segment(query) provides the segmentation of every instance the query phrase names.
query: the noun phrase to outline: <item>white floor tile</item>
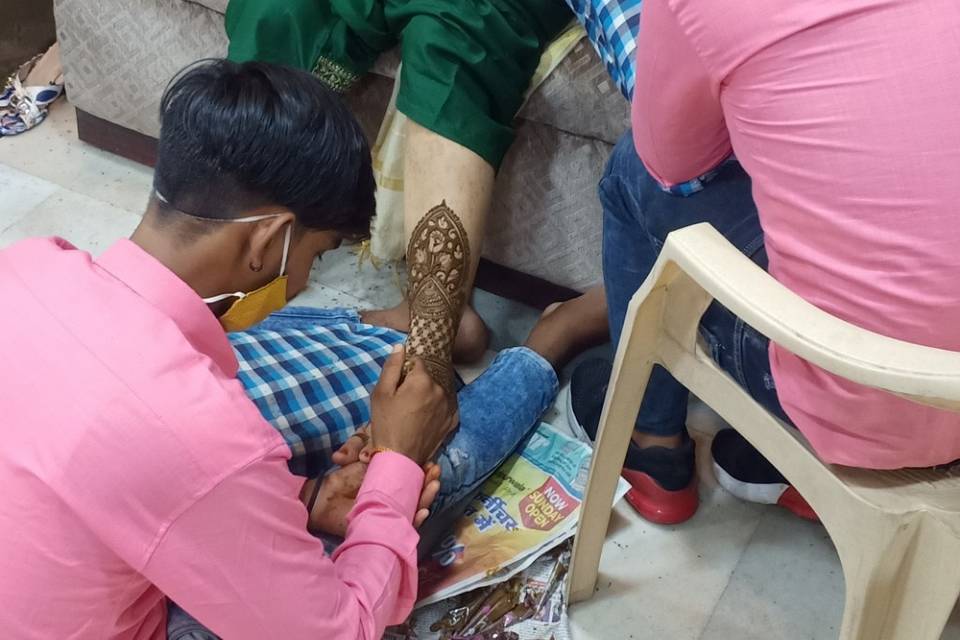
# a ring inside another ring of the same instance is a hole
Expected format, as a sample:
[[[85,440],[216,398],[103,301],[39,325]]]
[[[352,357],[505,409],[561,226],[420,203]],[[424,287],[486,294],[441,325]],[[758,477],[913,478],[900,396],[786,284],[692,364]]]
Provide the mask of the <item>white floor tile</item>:
[[[615,508],[601,562],[597,593],[590,601],[576,605],[570,611],[575,640],[694,640],[700,637],[763,516],[764,508],[736,500],[717,485],[709,466],[709,445],[712,436],[693,432],[697,442],[701,505],[695,517],[687,523],[670,527],[654,525],[642,520],[624,500]]]
[[[367,259],[361,264],[359,260],[359,246],[344,246],[337,250],[326,253],[319,264],[314,267],[310,279],[323,285],[343,292],[363,302],[363,308],[377,309],[390,308],[400,303],[403,295],[401,287],[406,284],[406,276],[402,268],[392,262],[375,266]]]
[[[703,640],[767,640],[771,638],[786,640],[802,640],[836,638],[839,632],[844,598],[844,585],[841,567],[832,543],[822,525],[804,521],[783,509],[771,507],[764,510],[764,514],[702,636]]]
[[[721,491],[709,489],[700,491],[702,503],[698,513],[691,521],[675,527],[663,527],[646,523],[623,501],[616,507],[601,562],[598,591],[590,601],[575,605],[570,611],[575,640],[696,640],[706,625],[760,519],[761,511],[758,507],[739,502]]]
[[[139,222],[140,216],[75,192],[59,188],[15,223],[0,233],[0,248],[27,237],[58,235],[82,249],[97,255],[119,238],[129,237]]]
[[[12,168],[4,164],[0,164],[0,220],[0,232],[19,220],[27,213],[57,190],[57,185]]]
[[[353,309],[358,309],[363,307],[362,301],[348,294],[317,282],[312,277],[306,289],[295,297],[291,303],[298,306],[319,307],[343,307]]]
[[[3,138],[0,144],[0,162],[19,170],[113,205],[119,208],[140,213],[145,209],[152,182],[152,169],[98,149],[79,141],[76,132],[75,109],[65,100],[59,100],[53,107],[46,121],[35,129],[17,136]]]

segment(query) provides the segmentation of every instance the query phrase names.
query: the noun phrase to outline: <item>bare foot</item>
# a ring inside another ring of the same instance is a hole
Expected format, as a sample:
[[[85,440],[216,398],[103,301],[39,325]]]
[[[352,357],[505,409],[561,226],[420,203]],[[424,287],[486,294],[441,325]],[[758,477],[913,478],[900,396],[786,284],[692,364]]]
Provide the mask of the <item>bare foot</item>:
[[[561,368],[572,358],[587,349],[603,343],[609,339],[609,329],[605,293],[603,287],[599,285],[590,289],[581,296],[568,301],[551,305],[546,309],[528,337],[525,346],[540,354],[557,369]]]
[[[470,305],[465,307],[453,345],[453,361],[458,364],[473,364],[481,359],[489,344],[489,331],[483,320]],[[363,322],[371,325],[387,327],[405,333],[409,333],[410,319],[408,302],[405,300],[398,305],[390,309],[361,311],[360,315]]]

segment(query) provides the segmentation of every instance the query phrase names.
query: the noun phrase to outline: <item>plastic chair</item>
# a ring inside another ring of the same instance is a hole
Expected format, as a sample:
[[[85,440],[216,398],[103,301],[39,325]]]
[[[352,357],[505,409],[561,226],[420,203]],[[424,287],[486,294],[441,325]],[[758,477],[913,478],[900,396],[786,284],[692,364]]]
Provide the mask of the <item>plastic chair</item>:
[[[797,430],[779,421],[750,398],[711,358],[698,339],[699,319],[714,298],[777,344],[833,374],[931,406],[960,412],[960,354],[907,343],[862,330],[821,311],[785,288],[733,247],[709,224],[698,224],[670,234],[654,270],[630,302],[605,401],[572,560],[568,597],[571,603],[588,599],[593,595],[615,487],[636,416],[654,363],[661,365],[744,436],[786,476],[818,514],[838,550],[846,582],[846,601],[840,637],[847,640],[938,640],[960,592],[960,479],[939,470],[872,471],[827,465],[819,460]]]

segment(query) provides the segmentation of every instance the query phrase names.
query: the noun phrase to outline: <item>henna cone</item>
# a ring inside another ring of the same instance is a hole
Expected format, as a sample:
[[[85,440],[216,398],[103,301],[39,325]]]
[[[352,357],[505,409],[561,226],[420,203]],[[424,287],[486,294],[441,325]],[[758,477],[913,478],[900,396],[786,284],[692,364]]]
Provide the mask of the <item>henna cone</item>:
[[[407,252],[410,272],[408,298],[410,313],[410,330],[406,345],[404,373],[409,371],[411,364],[410,358],[415,356],[423,361],[432,377],[452,395],[454,391],[454,381],[452,361],[452,348],[464,307],[466,294],[464,290],[470,259],[469,242],[465,231],[457,215],[444,202],[429,211],[417,225],[412,234]]]

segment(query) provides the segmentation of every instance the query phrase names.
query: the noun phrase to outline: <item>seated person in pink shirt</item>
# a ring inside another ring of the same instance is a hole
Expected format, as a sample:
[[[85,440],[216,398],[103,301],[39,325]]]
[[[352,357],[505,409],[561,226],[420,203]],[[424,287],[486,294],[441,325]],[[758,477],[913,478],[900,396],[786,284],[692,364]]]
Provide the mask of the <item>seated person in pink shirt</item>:
[[[619,339],[629,299],[649,273],[670,230],[710,221],[730,242],[795,293],[834,316],[885,336],[948,350],[960,351],[960,224],[956,213],[960,199],[960,120],[955,116],[960,90],[955,58],[960,47],[960,5],[954,0],[772,0],[762,6],[714,0],[645,0],[638,48],[632,129],[617,145],[599,189],[604,208],[604,276],[613,340]],[[716,303],[701,320],[701,330],[718,362],[761,404],[802,431],[821,458],[830,463],[880,469],[935,466],[960,459],[960,416],[838,379],[773,344]],[[662,368],[654,369],[623,468],[633,487],[627,499],[646,519],[677,523],[694,515],[698,504],[693,444],[685,427],[688,392]],[[800,515],[816,517],[784,477],[732,429],[719,432],[711,448],[719,482],[743,499],[784,505]],[[586,431],[595,430],[610,365],[595,361],[577,369],[572,380],[575,415]],[[685,198],[667,193],[671,187],[717,170],[712,182]]]
[[[309,531],[303,478],[291,473],[292,449],[279,430],[266,421],[237,377],[239,364],[224,329],[239,330],[257,323],[305,287],[311,264],[343,239],[365,233],[375,206],[368,143],[339,98],[306,72],[263,64],[209,61],[186,72],[168,89],[161,106],[162,129],[155,180],[156,194],[135,233],[95,258],[58,238],[27,240],[0,251],[0,296],[7,306],[0,323],[7,336],[2,360],[0,481],[5,497],[0,506],[0,626],[10,638],[166,639],[169,597],[223,638],[380,638],[386,625],[405,620],[416,597],[416,529],[439,491],[434,456],[456,423],[449,396],[432,380],[419,359],[401,382],[402,347],[387,358],[369,405],[369,460],[350,492],[345,539],[331,558]],[[565,355],[554,313],[539,325],[522,354],[542,374],[544,393],[555,391],[554,367]],[[336,503],[344,484],[332,475],[333,489],[321,483],[319,504]],[[338,517],[324,518],[316,506],[312,518],[319,527],[340,525]],[[345,464],[359,455],[347,447],[336,460]]]

